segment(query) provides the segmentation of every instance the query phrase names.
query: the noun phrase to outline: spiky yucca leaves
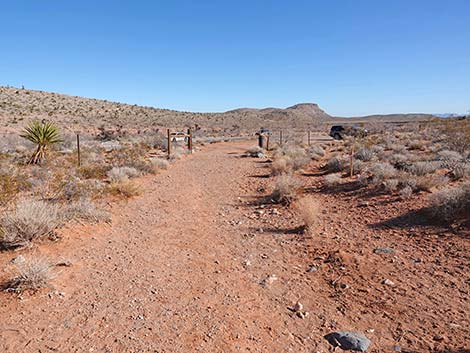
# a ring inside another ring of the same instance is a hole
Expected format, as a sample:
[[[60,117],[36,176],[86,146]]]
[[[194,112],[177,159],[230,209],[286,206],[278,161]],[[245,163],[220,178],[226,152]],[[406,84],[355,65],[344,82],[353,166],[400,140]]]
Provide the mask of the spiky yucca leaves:
[[[59,134],[59,129],[53,123],[44,121],[33,121],[24,129],[24,133],[20,135],[22,137],[32,142],[38,146],[35,152],[31,157],[28,163],[31,164],[39,164],[45,158],[48,147],[54,144],[61,142]]]

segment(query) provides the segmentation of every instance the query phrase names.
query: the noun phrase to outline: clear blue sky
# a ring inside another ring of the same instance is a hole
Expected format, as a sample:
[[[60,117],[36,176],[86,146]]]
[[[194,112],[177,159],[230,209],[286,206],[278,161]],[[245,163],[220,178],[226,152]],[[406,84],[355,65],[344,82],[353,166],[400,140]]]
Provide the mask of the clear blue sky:
[[[299,102],[316,102],[330,114],[344,116],[400,112],[464,112],[470,109],[470,0],[344,0],[267,1],[255,0],[147,0],[135,1],[86,0],[74,1],[54,0],[2,1],[0,13],[0,84],[30,88],[172,109],[198,111],[222,111],[239,107],[289,106]]]

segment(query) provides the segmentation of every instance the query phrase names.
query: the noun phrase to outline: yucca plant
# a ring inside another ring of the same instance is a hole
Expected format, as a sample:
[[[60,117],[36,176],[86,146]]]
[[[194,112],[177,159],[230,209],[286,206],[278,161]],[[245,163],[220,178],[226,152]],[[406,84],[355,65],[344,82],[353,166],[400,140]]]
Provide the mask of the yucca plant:
[[[59,130],[57,126],[50,122],[43,121],[42,122],[38,121],[34,121],[29,124],[29,126],[24,129],[24,133],[20,135],[22,137],[32,142],[37,145],[36,151],[31,157],[28,163],[31,164],[39,164],[45,158],[47,150],[51,145],[61,142],[59,134]]]

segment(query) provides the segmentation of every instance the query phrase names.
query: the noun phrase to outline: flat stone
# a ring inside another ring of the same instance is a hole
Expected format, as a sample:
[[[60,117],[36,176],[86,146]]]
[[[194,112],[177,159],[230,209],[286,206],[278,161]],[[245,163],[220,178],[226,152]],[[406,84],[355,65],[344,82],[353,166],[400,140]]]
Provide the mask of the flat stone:
[[[394,249],[386,247],[382,248],[378,248],[374,249],[373,253],[374,252],[376,254],[389,253],[393,253],[394,251]]]
[[[350,331],[337,331],[328,334],[324,337],[329,343],[335,347],[339,347],[344,350],[347,350],[363,352],[367,351],[368,348],[371,342],[364,334],[358,332]]]

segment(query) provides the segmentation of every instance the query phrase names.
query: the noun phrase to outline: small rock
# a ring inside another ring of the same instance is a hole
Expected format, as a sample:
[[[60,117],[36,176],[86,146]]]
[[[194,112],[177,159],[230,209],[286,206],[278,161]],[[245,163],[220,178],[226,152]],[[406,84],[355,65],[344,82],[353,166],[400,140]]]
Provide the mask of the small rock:
[[[302,319],[304,319],[308,317],[309,316],[309,312],[305,311],[305,312],[298,311],[300,312],[297,312],[297,316]]]
[[[392,281],[388,279],[384,279],[382,282],[382,284],[389,286],[395,286],[395,283]]]
[[[265,287],[269,286],[270,285],[279,278],[274,274],[273,274],[262,280],[260,284]]]
[[[63,261],[58,262],[54,265],[57,266],[70,267],[72,264],[70,260],[65,260]]]
[[[295,312],[299,312],[303,310],[303,305],[299,302],[298,302],[294,305],[293,309]]]
[[[397,345],[396,346],[395,344],[393,348],[394,352],[401,352],[401,346]]]
[[[315,266],[311,266],[307,271],[308,273],[312,273],[318,271],[318,268]]]
[[[365,207],[369,206],[369,202],[367,201],[363,201],[359,203],[358,202],[358,207]]]
[[[337,332],[330,333],[323,337],[334,347],[339,347],[344,350],[348,350],[364,352],[367,350],[371,342],[364,334],[356,332],[350,331],[335,331]]]
[[[385,253],[383,254],[393,253],[394,251],[394,249],[386,247],[382,248],[378,248],[374,249],[373,253],[374,252],[376,254],[380,254]]]
[[[20,264],[25,262],[25,259],[23,255],[20,255],[16,257],[11,260],[11,263],[16,264]]]

